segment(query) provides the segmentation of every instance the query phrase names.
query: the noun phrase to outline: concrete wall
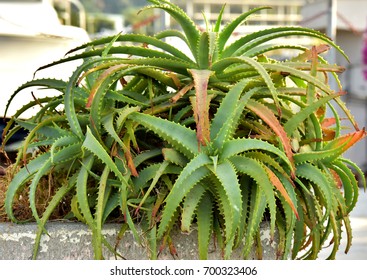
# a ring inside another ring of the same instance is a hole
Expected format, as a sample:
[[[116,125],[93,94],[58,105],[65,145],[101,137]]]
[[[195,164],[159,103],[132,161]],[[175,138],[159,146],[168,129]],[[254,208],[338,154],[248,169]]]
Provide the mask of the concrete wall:
[[[350,30],[352,27],[359,31],[363,31],[366,27],[366,23],[367,3],[365,0],[337,0],[336,2],[338,15],[337,26],[338,30]],[[317,0],[303,6],[302,11],[303,22],[308,26],[315,29],[324,29],[328,21],[327,17],[328,7],[328,0]]]
[[[38,257],[38,259],[57,260],[67,259],[72,260],[89,259],[93,259],[93,252],[91,242],[91,231],[84,224],[68,222],[49,222],[46,228],[49,234],[42,236]],[[0,260],[24,260],[31,259],[37,225],[33,223],[18,225],[10,223],[0,223]],[[182,234],[178,232],[172,237],[173,243],[177,250],[178,258],[187,260],[198,259],[198,254],[197,231],[195,230],[190,234]],[[132,260],[149,259],[148,249],[138,244],[134,239],[132,234],[129,230],[125,234],[118,247],[118,251],[124,258]],[[263,256],[264,259],[276,259],[275,241],[270,245],[270,231],[266,224],[262,226],[261,241],[264,249]],[[116,236],[120,229],[119,224],[106,224],[103,230],[103,234],[113,247],[116,241]],[[210,248],[209,259],[222,259],[221,251],[217,249],[211,243]],[[159,259],[174,259],[167,248],[159,255]],[[115,256],[106,249],[103,256],[107,259],[115,259]],[[233,255],[233,259],[241,259],[241,250],[236,250]],[[252,251],[251,259],[255,259],[255,255]]]

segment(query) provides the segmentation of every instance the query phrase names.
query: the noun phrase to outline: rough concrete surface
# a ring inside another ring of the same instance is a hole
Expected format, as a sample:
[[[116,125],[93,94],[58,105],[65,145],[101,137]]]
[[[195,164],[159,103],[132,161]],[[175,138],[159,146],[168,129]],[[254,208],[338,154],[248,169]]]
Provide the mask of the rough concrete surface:
[[[58,260],[67,260],[93,259],[94,255],[92,247],[91,231],[84,224],[68,222],[50,222],[45,226],[49,235],[43,234],[41,241],[37,259]],[[31,259],[36,233],[37,225],[33,223],[18,225],[10,223],[0,223],[0,259],[5,260],[24,260]],[[187,260],[198,259],[197,231],[193,230],[190,234],[185,234],[178,232],[172,235],[172,240],[178,254],[178,258]],[[134,260],[149,259],[149,252],[146,246],[138,244],[135,240],[131,232],[127,231],[120,242],[117,250],[124,258]],[[266,226],[262,225],[263,229],[261,236],[261,240],[263,247],[263,259],[274,259],[276,251],[275,249],[275,242],[270,243],[270,231]],[[106,224],[103,229],[103,234],[107,241],[114,247],[116,243],[116,238],[121,226],[117,224]],[[209,259],[222,259],[221,249],[215,248],[214,244],[210,244]],[[167,248],[159,255],[159,259],[174,259]],[[115,259],[115,255],[104,247],[104,257],[107,259]],[[233,259],[241,259],[241,250],[236,250],[232,256]],[[253,251],[250,258],[255,259],[255,255]]]

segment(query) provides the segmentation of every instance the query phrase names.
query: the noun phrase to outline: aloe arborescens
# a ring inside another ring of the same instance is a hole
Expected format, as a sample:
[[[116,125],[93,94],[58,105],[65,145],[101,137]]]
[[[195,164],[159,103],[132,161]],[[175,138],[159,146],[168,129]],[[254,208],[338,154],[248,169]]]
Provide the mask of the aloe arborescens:
[[[341,155],[351,146],[365,136],[365,131],[359,129],[351,114],[340,99],[343,91],[335,92],[328,86],[327,73],[331,73],[338,82],[337,73],[343,71],[343,67],[328,64],[320,54],[333,47],[345,55],[330,39],[316,31],[300,27],[280,27],[263,30],[242,37],[232,43],[228,42],[236,27],[246,21],[249,16],[266,7],[255,9],[243,14],[222,28],[220,16],[213,27],[201,32],[186,14],[176,6],[165,0],[149,0],[153,5],[146,8],[162,8],[179,23],[183,30],[166,30],[153,36],[129,34],[95,40],[71,51],[67,57],[44,67],[79,59],[84,60],[67,82],[49,79],[34,80],[20,87],[14,95],[26,88],[36,86],[57,89],[61,93],[57,97],[41,99],[22,108],[9,124],[16,121],[17,125],[13,130],[6,129],[5,141],[20,127],[27,129],[29,133],[19,154],[17,164],[25,166],[14,176],[7,193],[6,208],[10,218],[17,223],[12,211],[13,200],[19,190],[27,185],[34,217],[39,225],[35,253],[46,222],[55,207],[66,194],[72,194],[72,215],[92,228],[95,258],[102,258],[102,244],[112,249],[101,233],[103,224],[115,209],[119,209],[124,220],[121,233],[129,227],[138,241],[143,242],[133,224],[140,222],[146,230],[153,258],[157,256],[155,243],[168,241],[173,226],[179,225],[182,231],[190,231],[193,223],[198,224],[199,258],[207,258],[209,239],[214,235],[219,241],[225,258],[230,258],[232,250],[237,247],[243,247],[243,258],[247,257],[264,218],[269,219],[272,237],[277,228],[279,235],[278,258],[314,258],[331,235],[334,246],[329,258],[334,258],[340,244],[342,227],[346,229],[348,236],[348,251],[352,237],[348,215],[355,205],[358,197],[358,183],[353,172],[362,173],[359,167]],[[64,179],[45,212],[40,215],[35,208],[35,192],[39,179],[51,172],[61,175]],[[306,36],[318,39],[323,44],[310,48],[293,45],[271,45],[272,40],[287,36]],[[340,106],[356,132],[342,134],[339,115],[333,106]],[[280,49],[293,49],[296,55],[288,60],[282,62],[270,57],[271,52]],[[28,121],[17,118],[25,110],[40,103],[43,105],[38,114]],[[169,37],[176,37],[186,44],[191,53],[186,54],[164,41]],[[40,148],[34,158],[27,157],[27,148]],[[326,118],[326,107],[332,112],[334,117]]]

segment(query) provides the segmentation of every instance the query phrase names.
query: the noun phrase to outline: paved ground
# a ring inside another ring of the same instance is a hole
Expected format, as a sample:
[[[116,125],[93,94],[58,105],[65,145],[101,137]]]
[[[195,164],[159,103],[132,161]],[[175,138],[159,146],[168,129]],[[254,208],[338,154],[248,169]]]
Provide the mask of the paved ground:
[[[336,260],[367,260],[367,193],[361,188],[358,202],[355,209],[351,212],[351,222],[353,233],[353,237],[352,246],[347,255],[344,253],[345,245],[345,234],[344,233],[341,246],[336,256]],[[325,259],[328,255],[328,249],[324,249],[319,255],[319,259]]]

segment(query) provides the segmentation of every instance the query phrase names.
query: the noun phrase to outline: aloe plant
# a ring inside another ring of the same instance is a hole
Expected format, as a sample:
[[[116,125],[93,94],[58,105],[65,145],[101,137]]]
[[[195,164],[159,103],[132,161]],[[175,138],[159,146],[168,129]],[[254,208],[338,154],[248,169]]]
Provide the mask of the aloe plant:
[[[347,252],[352,240],[349,215],[358,200],[358,183],[354,173],[362,174],[361,168],[343,156],[344,152],[365,136],[340,98],[343,93],[337,74],[343,71],[343,67],[328,64],[322,55],[331,45],[346,57],[341,49],[322,33],[301,27],[277,27],[255,32],[230,43],[229,39],[237,27],[255,13],[269,7],[262,7],[248,11],[223,27],[221,21],[223,10],[214,26],[201,32],[180,8],[165,0],[148,0],[153,4],[144,9],[159,8],[170,14],[180,26],[182,30],[166,30],[153,36],[127,34],[95,40],[70,51],[67,56],[40,69],[79,59],[83,61],[67,82],[50,79],[33,80],[20,87],[13,97],[29,87],[38,86],[59,90],[60,96],[36,100],[20,109],[5,129],[4,144],[20,127],[30,131],[19,154],[16,166],[21,166],[9,186],[5,205],[8,215],[14,222],[18,222],[12,211],[13,201],[19,190],[25,187],[29,188],[30,207],[39,226],[34,252],[36,258],[40,238],[51,213],[65,195],[74,195],[71,203],[72,215],[89,226],[92,232],[95,258],[102,258],[102,244],[113,251],[113,245],[107,243],[101,232],[103,225],[117,208],[123,218],[120,235],[130,228],[138,242],[144,242],[134,225],[139,222],[144,228],[153,259],[157,257],[157,243],[171,242],[172,229],[176,226],[187,233],[197,224],[199,245],[198,258],[207,259],[209,242],[212,236],[216,237],[225,258],[229,259],[234,248],[242,248],[243,257],[247,258],[264,219],[269,220],[272,239],[276,230],[279,236],[277,251],[278,258],[297,258],[314,259],[330,236],[334,242],[330,258],[334,258],[339,246],[343,227],[348,235]],[[35,194],[39,180],[51,173],[60,176],[63,181],[45,212],[37,214]],[[322,43],[311,48],[293,45],[274,45],[271,40],[288,36],[303,36],[315,38]],[[297,54],[289,60],[280,61],[270,57],[273,50],[292,49]],[[336,106],[340,107],[355,131],[344,135]],[[190,53],[186,54],[166,42],[167,37],[176,37],[189,47]],[[20,120],[21,113],[39,104],[43,105],[37,115],[28,120]],[[331,73],[341,89],[336,92],[329,88],[327,73]],[[28,148],[38,148],[34,157],[28,154]],[[326,108],[332,112],[333,118],[326,117]]]

